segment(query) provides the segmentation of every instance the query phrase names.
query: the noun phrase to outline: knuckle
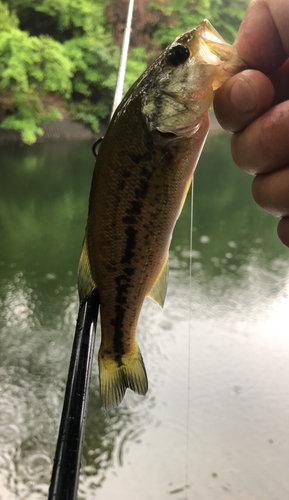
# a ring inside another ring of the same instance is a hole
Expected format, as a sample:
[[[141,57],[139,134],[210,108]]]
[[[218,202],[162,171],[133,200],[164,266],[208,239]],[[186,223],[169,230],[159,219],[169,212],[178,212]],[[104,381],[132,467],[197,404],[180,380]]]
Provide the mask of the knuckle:
[[[278,139],[279,121],[279,117],[277,112],[271,112],[265,116],[260,129],[259,140],[259,146],[262,156],[264,160],[264,164],[269,166],[275,163],[278,156],[278,151],[276,148],[276,142]]]
[[[266,170],[282,166],[289,161],[288,145],[289,123],[288,116],[289,106],[284,107],[284,102],[282,106],[274,106],[269,112],[264,115],[261,126],[259,136],[259,146],[261,155],[263,159],[263,163]]]

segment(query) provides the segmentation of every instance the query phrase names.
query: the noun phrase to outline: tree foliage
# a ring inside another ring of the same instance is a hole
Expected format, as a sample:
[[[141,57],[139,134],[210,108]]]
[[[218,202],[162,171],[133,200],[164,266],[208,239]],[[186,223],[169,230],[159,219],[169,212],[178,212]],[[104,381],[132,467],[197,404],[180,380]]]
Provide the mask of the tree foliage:
[[[24,0],[0,0],[0,118],[2,127],[20,130],[24,142],[33,143],[36,139],[36,134],[43,134],[41,126],[48,120],[59,118],[66,113],[89,124],[96,132],[99,126],[99,120],[107,120],[110,114],[117,74],[123,33],[129,0]],[[232,0],[135,0],[131,49],[128,60],[125,90],[130,86],[153,58],[177,35],[197,25],[203,17],[208,17],[225,39],[232,43],[249,0],[240,0],[236,3]]]
[[[43,134],[40,125],[48,120],[62,117],[60,110],[49,98],[49,94],[54,93],[69,98],[71,94],[72,63],[65,53],[64,46],[46,35],[32,36],[18,28],[17,18],[13,12],[10,16],[6,6],[0,3],[0,15],[2,14],[0,24],[4,25],[0,33],[0,86],[1,112],[3,120],[2,127],[20,131],[24,142],[29,143],[35,142],[37,134]]]
[[[176,37],[182,32],[184,32],[197,26],[204,18],[208,18],[213,25],[228,43],[232,43],[236,36],[240,24],[250,0],[239,0],[236,2],[233,0],[170,0],[171,11],[174,21],[168,24],[160,24],[157,29],[155,35],[159,45],[163,49]],[[150,2],[149,7],[154,8],[156,1]],[[161,7],[167,12],[167,7]]]

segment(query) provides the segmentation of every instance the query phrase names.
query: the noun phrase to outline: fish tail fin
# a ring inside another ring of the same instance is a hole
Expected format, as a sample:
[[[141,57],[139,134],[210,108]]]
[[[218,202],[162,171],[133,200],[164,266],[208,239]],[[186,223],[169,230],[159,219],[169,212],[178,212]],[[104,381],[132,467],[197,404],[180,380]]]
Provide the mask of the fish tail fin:
[[[124,355],[120,355],[114,358],[106,357],[100,347],[99,356],[99,364],[100,392],[104,409],[109,410],[114,408],[120,404],[125,394],[126,389],[128,388],[141,395],[145,395],[148,389],[148,384],[146,372],[141,353],[136,343],[134,351]]]

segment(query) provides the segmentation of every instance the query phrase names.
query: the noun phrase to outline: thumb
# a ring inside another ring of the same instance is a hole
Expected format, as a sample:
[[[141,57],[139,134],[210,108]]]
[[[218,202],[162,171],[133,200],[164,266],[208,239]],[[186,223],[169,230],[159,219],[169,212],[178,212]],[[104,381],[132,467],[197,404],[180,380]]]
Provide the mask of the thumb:
[[[259,71],[253,70],[245,70],[226,81],[216,92],[214,100],[214,108],[217,119],[223,128],[231,132],[237,132],[242,130],[250,124],[255,119],[266,111],[272,103],[274,98],[274,88],[269,78]]]

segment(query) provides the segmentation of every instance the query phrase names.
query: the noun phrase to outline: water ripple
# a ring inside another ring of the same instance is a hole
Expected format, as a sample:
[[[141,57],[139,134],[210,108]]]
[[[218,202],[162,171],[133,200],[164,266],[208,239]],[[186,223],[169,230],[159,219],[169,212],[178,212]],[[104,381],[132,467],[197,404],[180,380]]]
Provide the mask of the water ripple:
[[[6,397],[2,395],[0,395],[0,410],[1,408],[0,417],[0,426],[2,426],[11,423],[11,421],[14,421],[16,412],[16,409],[13,403]]]
[[[0,444],[3,443],[15,443],[20,440],[20,429],[15,425],[11,424],[3,426],[0,426]]]
[[[49,457],[45,454],[38,453],[34,453],[25,459],[25,463],[22,469],[22,473],[25,478],[32,480],[36,484],[44,480],[48,479],[51,467],[51,461]]]
[[[60,392],[59,385],[46,379],[44,383],[39,377],[33,378],[33,374],[23,367],[11,366],[0,368],[0,375],[1,384],[0,393],[0,500],[43,500],[47,497],[47,493],[52,467],[52,458],[54,454],[61,407],[59,396]]]

